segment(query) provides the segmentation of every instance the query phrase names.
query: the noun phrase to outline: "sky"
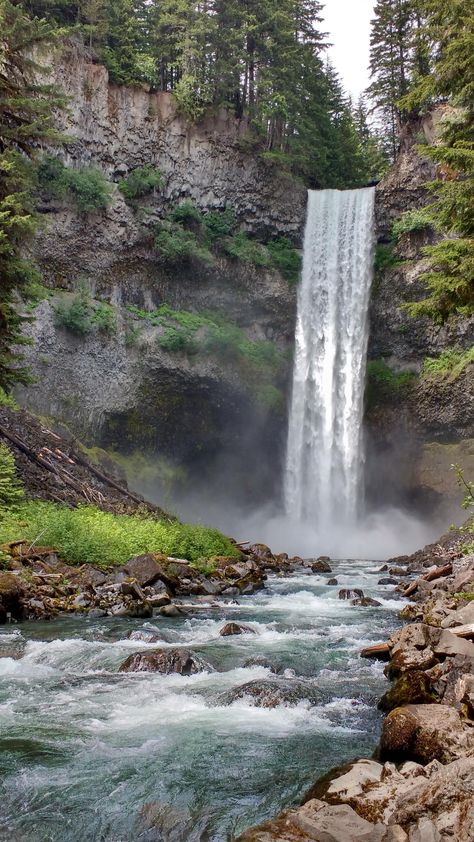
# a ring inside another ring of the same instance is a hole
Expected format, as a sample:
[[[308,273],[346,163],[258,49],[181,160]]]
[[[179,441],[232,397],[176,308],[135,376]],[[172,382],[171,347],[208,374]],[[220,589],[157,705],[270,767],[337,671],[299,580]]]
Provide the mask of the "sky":
[[[374,0],[325,0],[324,19],[324,29],[330,34],[328,39],[333,45],[329,51],[330,58],[341,77],[344,87],[349,94],[356,99],[369,83],[368,69],[369,55],[370,21],[373,16]]]

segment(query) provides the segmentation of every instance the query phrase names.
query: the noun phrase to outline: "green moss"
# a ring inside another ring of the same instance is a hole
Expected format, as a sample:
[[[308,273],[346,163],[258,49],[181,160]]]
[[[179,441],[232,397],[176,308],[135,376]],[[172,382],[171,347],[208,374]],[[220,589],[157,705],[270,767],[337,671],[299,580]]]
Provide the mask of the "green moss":
[[[0,523],[0,543],[21,539],[36,541],[40,535],[42,544],[53,547],[65,561],[74,564],[89,563],[102,567],[125,563],[133,556],[151,552],[162,553],[196,562],[219,555],[239,556],[239,552],[229,539],[222,535],[218,530],[206,527],[183,524],[178,521],[158,520],[150,516],[115,515],[90,506],[82,506],[76,509],[53,503],[32,501],[22,505],[17,512],[8,514]]]

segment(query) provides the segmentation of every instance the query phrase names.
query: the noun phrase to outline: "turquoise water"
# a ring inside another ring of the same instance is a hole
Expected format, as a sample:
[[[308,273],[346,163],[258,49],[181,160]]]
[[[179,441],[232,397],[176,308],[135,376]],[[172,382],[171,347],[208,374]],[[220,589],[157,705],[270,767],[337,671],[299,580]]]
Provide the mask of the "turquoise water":
[[[381,664],[361,660],[357,655],[362,646],[385,638],[396,625],[401,603],[393,598],[392,588],[377,586],[377,563],[351,561],[332,565],[340,586],[327,587],[327,576],[305,575],[269,579],[265,591],[240,599],[238,605],[220,601],[218,608],[201,610],[192,618],[142,620],[73,618],[0,630],[0,757],[2,776],[0,787],[0,839],[16,842],[126,842],[227,842],[248,826],[270,816],[298,798],[322,772],[357,755],[371,754],[377,741],[382,718],[375,705],[386,685]],[[290,680],[301,675],[316,685],[321,699],[314,707],[304,697],[297,706],[280,705],[272,710],[255,707],[248,696],[227,706],[221,694],[249,681],[271,677],[268,667],[243,665],[252,656],[265,656]],[[187,646],[213,664],[215,671],[189,676],[117,673],[119,665],[131,652],[175,645]],[[338,587],[360,587],[383,602],[380,608],[356,608],[338,599]],[[252,624],[257,633],[221,638],[218,633],[226,619]],[[150,629],[160,636],[160,643],[148,644],[126,638],[132,629]],[[10,647],[25,651],[20,659],[5,657]]]

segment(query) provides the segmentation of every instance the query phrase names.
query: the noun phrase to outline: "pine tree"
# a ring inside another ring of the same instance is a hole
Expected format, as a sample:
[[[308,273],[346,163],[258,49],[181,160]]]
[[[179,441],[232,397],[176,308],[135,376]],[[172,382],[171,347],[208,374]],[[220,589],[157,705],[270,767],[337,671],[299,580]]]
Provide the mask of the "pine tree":
[[[2,442],[0,442],[0,515],[19,506],[24,501],[24,490],[20,482],[17,477],[15,463],[13,455],[9,448]]]
[[[433,66],[430,74],[421,77],[401,102],[402,107],[412,110],[428,109],[439,102],[448,100],[451,108],[444,123],[440,140],[432,147],[423,147],[423,155],[430,157],[438,164],[439,179],[428,187],[435,193],[435,202],[431,208],[434,224],[442,234],[450,237],[423,250],[430,261],[430,269],[421,276],[429,291],[428,297],[407,307],[413,315],[427,314],[438,321],[443,321],[453,314],[471,314],[474,310],[474,58],[474,21],[471,4],[466,0],[457,0],[441,5],[435,0],[423,0],[423,9],[426,16],[424,35],[433,56]]]
[[[0,386],[8,389],[15,381],[25,382],[27,376],[15,346],[22,342],[21,333],[22,318],[17,308],[15,298],[17,291],[25,291],[32,280],[38,278],[34,266],[24,255],[25,244],[35,231],[35,218],[31,194],[34,178],[30,161],[35,155],[38,143],[44,142],[53,143],[58,137],[52,125],[52,110],[63,103],[49,85],[36,81],[40,69],[33,56],[34,50],[51,41],[54,35],[52,26],[46,22],[28,18],[22,8],[4,0],[0,0],[0,30],[2,34],[0,42],[0,278]]]

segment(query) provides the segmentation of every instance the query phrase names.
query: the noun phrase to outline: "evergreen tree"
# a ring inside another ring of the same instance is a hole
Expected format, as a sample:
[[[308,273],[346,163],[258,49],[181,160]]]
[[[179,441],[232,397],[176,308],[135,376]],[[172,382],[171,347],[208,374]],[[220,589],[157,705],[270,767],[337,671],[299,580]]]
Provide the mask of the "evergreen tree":
[[[0,30],[2,34],[0,42],[0,278],[0,386],[8,389],[16,381],[25,382],[27,374],[21,366],[20,358],[15,348],[21,341],[21,317],[15,304],[16,291],[26,291],[30,281],[36,278],[36,272],[30,261],[24,255],[25,244],[36,228],[31,195],[34,178],[30,160],[34,156],[38,144],[42,142],[52,143],[58,137],[52,126],[52,109],[63,102],[48,85],[36,81],[40,68],[33,57],[34,51],[53,38],[53,29],[45,20],[30,19],[21,7],[6,0],[0,0]]]
[[[435,227],[449,237],[424,250],[430,261],[430,270],[421,276],[430,293],[424,300],[408,305],[413,315],[426,314],[438,321],[443,321],[453,314],[460,313],[469,314],[474,311],[474,60],[474,20],[471,3],[466,0],[455,0],[442,6],[435,0],[423,0],[423,10],[426,16],[424,37],[429,44],[433,60],[431,74],[421,77],[401,102],[402,107],[412,110],[428,109],[438,102],[448,100],[452,107],[445,118],[440,141],[430,147],[423,147],[423,154],[437,162],[439,179],[430,185],[437,199],[430,209]]]

